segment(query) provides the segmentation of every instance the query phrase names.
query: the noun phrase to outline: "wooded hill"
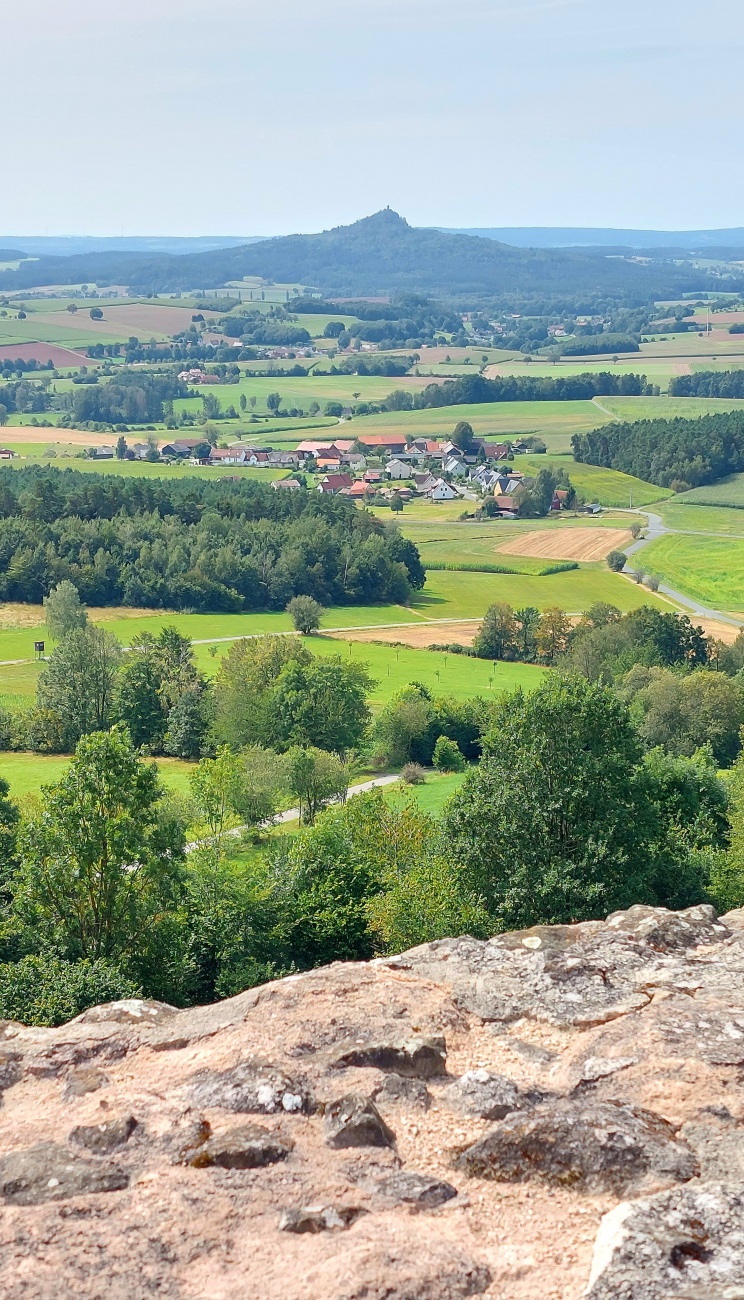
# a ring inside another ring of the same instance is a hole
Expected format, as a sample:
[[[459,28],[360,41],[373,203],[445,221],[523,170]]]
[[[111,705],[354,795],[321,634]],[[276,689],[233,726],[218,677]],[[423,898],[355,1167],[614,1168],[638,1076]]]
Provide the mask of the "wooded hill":
[[[705,485],[731,473],[744,471],[744,410],[707,416],[692,420],[683,418],[644,420],[633,423],[613,423],[585,434],[576,434],[571,438],[575,461],[616,469],[661,486],[677,489]]]
[[[537,291],[548,297],[577,293],[605,293],[632,304],[723,286],[720,278],[686,264],[661,261],[646,264],[589,250],[518,249],[492,239],[414,228],[389,208],[354,223],[315,234],[298,234],[225,249],[179,256],[144,256],[135,252],[95,253],[63,258],[43,257],[0,275],[0,293],[48,283],[125,283],[142,293],[214,287],[252,275],[279,283],[312,285],[330,294],[367,295],[410,290],[474,296]],[[726,280],[726,287],[744,286],[744,275]]]

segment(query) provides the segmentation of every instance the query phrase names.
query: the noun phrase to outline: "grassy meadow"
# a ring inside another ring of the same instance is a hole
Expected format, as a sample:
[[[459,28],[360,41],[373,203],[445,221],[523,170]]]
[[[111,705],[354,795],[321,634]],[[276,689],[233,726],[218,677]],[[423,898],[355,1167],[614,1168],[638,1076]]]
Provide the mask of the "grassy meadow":
[[[744,473],[737,473],[729,476],[713,484],[694,489],[681,495],[677,500],[686,505],[704,505],[744,509]]]
[[[0,777],[9,783],[11,796],[15,799],[21,799],[38,793],[42,785],[52,784],[59,780],[68,766],[69,758],[64,755],[43,755],[35,753],[5,753],[0,753]],[[178,759],[161,758],[156,760],[163,783],[168,789],[186,795],[189,791],[189,775],[195,765]]]
[[[573,457],[549,454],[537,456],[526,455],[515,457],[515,467],[525,473],[534,474],[547,464],[557,469],[564,469],[575,487],[590,502],[597,502],[606,507],[642,507],[672,495],[671,490],[660,488],[636,477],[615,470],[574,461]]]
[[[679,534],[669,534],[653,542],[641,552],[640,559],[646,571],[656,573],[671,586],[712,608],[735,613],[744,611],[744,536],[711,537]]]

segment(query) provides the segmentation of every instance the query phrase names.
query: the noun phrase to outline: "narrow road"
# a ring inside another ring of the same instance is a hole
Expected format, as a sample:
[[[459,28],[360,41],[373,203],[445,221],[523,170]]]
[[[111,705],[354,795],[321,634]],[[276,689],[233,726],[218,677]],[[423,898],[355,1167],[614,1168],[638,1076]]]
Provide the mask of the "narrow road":
[[[400,780],[400,773],[386,775],[350,786],[346,794],[347,799],[356,795],[376,788],[388,786]],[[287,810],[279,815],[272,823],[265,823],[265,825],[278,825],[290,823],[299,819],[299,806]],[[243,825],[232,828],[224,834],[227,836],[237,836],[253,828]],[[207,841],[193,841],[184,846],[187,853],[191,852]]]
[[[652,542],[667,534],[720,537],[720,534],[701,532],[696,530],[674,529],[667,527],[659,515],[646,509],[626,509],[621,512],[645,516],[648,520],[646,535],[623,549],[628,556],[636,554]],[[664,583],[659,583],[659,591],[698,617],[710,618],[740,628],[744,626],[742,620],[722,611],[710,608]]]

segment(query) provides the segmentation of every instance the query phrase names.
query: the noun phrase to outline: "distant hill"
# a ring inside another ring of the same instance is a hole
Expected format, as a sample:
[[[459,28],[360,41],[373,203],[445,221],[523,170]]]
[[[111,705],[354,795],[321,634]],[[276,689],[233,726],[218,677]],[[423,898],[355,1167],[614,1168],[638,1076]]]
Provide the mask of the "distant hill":
[[[280,283],[303,283],[340,296],[360,296],[409,291],[466,296],[534,295],[546,300],[597,295],[634,303],[722,286],[721,280],[691,266],[662,260],[648,264],[620,256],[607,257],[595,251],[517,248],[489,238],[414,228],[389,208],[351,224],[315,234],[296,234],[213,251],[146,257],[131,251],[90,253],[63,258],[44,257],[0,275],[0,293],[47,283],[126,283],[141,293],[216,287],[248,275]],[[744,287],[744,275],[725,284]]]
[[[652,249],[681,249],[693,252],[727,249],[744,249],[744,228],[676,231],[643,230],[615,228],[528,227],[508,228],[436,228],[443,233],[465,234],[492,239],[520,248],[561,248],[576,247]]]
[[[41,257],[66,257],[82,254],[108,252],[135,252],[149,255],[162,253],[175,255],[202,252],[248,244],[260,240],[261,236],[204,236],[194,237],[142,236],[97,237],[77,236],[0,236],[22,252],[14,255],[16,259],[24,256]],[[12,260],[3,256],[1,260]]]

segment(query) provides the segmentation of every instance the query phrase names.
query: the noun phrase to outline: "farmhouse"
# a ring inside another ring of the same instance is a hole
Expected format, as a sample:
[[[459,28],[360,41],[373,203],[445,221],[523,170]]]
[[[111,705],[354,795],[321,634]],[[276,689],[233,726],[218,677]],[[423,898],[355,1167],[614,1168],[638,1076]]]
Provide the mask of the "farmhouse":
[[[236,464],[246,464],[246,452],[244,448],[212,448],[209,457],[209,463]]]
[[[454,487],[440,479],[436,481],[435,485],[427,495],[428,495],[433,502],[449,501],[456,499],[459,495]]]
[[[11,449],[4,448],[0,450],[0,459],[12,459],[15,454]]]
[[[390,479],[406,479],[410,477],[411,470],[410,465],[402,460],[396,458],[392,458],[385,464],[385,472]]]
[[[299,490],[302,486],[298,480],[293,478],[281,480],[275,480],[271,482],[271,487],[275,489]]]
[[[378,454],[387,454],[392,455],[405,452],[407,443],[405,435],[377,433],[363,433],[358,436],[357,441],[366,448]]]
[[[348,475],[344,473],[337,473],[333,474],[327,474],[323,477],[318,485],[317,490],[325,494],[329,494],[334,495],[340,493],[343,489],[347,489],[351,487],[353,483],[353,479]]]

